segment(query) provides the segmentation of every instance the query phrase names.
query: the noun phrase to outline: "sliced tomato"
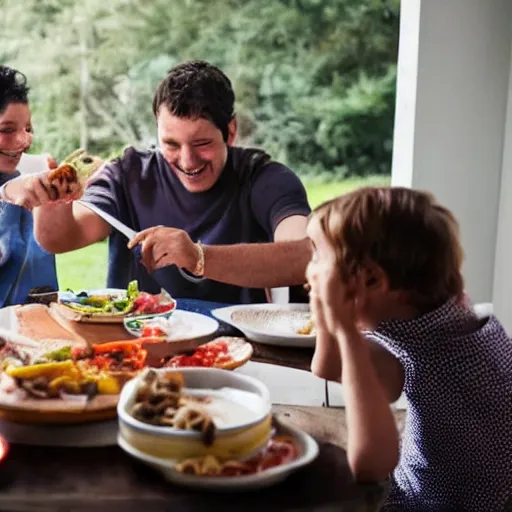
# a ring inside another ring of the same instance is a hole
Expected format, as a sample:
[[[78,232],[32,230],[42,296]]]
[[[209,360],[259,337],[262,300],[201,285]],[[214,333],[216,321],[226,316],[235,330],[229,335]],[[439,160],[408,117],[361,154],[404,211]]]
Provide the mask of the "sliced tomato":
[[[297,449],[293,441],[287,438],[280,438],[277,436],[270,441],[261,463],[261,469],[265,469],[290,462],[296,458],[298,454]]]
[[[81,359],[87,356],[88,354],[88,350],[81,347],[73,347],[71,350],[71,356],[72,360],[77,361],[75,360]]]
[[[142,337],[157,337],[166,336],[166,332],[161,329],[155,326],[144,326],[141,332]]]
[[[198,367],[213,367],[216,365],[225,363],[230,361],[231,359],[228,353],[228,346],[226,342],[219,342],[209,343],[199,346],[195,352],[191,355],[181,355],[175,356],[168,362],[166,366],[177,367],[185,367],[189,366]]]

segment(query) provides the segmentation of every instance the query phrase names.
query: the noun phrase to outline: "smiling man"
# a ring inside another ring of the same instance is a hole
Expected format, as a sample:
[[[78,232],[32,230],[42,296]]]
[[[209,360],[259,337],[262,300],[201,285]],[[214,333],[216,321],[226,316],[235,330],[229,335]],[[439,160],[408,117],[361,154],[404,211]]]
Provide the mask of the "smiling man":
[[[108,287],[125,287],[130,280],[137,279],[142,289],[155,293],[161,283],[177,298],[195,298],[230,303],[262,302],[266,300],[265,288],[301,285],[311,249],[305,239],[306,219],[310,211],[304,187],[294,173],[283,165],[275,162],[263,151],[232,146],[238,129],[234,109],[235,96],[230,81],[218,68],[202,61],[192,61],[175,66],[158,86],[154,96],[153,107],[158,129],[158,149],[143,151],[130,148],[117,160],[106,165],[87,187],[83,199],[109,213],[139,233],[129,244],[123,235],[113,229],[99,216],[77,203],[48,205],[43,202],[35,210],[35,235],[42,247],[54,254],[71,251],[109,237]],[[132,249],[140,246],[140,254]]]

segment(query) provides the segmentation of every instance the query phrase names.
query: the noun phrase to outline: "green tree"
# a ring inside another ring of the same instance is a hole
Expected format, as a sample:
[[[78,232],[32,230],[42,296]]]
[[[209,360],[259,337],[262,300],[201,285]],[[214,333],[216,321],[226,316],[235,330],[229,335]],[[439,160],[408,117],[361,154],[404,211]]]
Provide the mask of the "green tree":
[[[165,0],[100,0],[23,0],[2,0],[1,7],[7,21],[0,37],[2,61],[17,67],[28,75],[32,88],[31,98],[37,135],[35,151],[43,150],[61,157],[81,144],[105,156],[115,153],[128,144],[146,146],[155,141],[155,123],[151,110],[151,100],[155,86],[171,66],[186,59],[204,59],[220,66],[231,78],[237,94],[237,111],[240,131],[239,142],[263,147],[273,155],[303,174],[333,177],[390,172],[398,36],[399,0],[177,0],[170,3]]]

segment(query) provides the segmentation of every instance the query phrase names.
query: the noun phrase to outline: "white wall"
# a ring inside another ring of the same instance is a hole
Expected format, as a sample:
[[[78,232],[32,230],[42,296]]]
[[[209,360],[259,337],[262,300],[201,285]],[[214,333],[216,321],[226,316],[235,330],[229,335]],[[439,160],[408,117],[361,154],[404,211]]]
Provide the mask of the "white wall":
[[[440,201],[454,211],[461,225],[461,237],[466,256],[464,271],[467,289],[473,300],[479,302],[492,300],[503,151],[510,66],[510,47],[512,30],[512,0],[401,0],[401,25],[393,165],[393,184],[428,190],[434,193]],[[512,166],[512,148],[507,157]],[[512,240],[507,248],[512,257]],[[512,202],[512,184],[509,193]],[[512,235],[512,210],[510,228]]]

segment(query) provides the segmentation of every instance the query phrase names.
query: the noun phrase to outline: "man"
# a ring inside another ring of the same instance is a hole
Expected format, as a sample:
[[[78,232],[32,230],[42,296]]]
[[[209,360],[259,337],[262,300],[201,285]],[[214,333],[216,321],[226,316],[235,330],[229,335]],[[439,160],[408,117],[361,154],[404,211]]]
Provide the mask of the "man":
[[[153,110],[157,124],[159,149],[141,152],[129,147],[121,158],[104,166],[88,185],[82,199],[97,206],[139,232],[130,243],[99,216],[78,203],[50,203],[46,188],[36,180],[17,183],[3,192],[20,205],[26,196],[39,199],[34,212],[36,237],[41,246],[52,253],[61,253],[81,248],[109,237],[108,287],[125,287],[131,279],[138,279],[141,289],[157,292],[162,285],[177,298],[189,297],[228,303],[265,302],[265,288],[303,284],[305,268],[310,256],[309,245],[305,238],[306,219],[310,211],[304,187],[294,173],[261,151],[232,147],[238,126],[234,112],[234,93],[229,80],[219,69],[205,62],[194,61],[175,66],[159,85],[154,95]]]

